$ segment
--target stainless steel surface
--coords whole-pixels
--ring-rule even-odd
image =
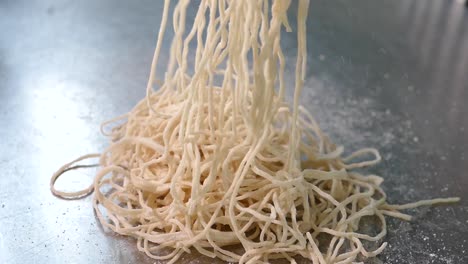
[[[312,111],[326,131],[338,142],[351,149],[373,145],[380,149],[385,160],[378,166],[368,170],[385,177],[384,187],[391,202],[401,203],[441,196],[460,196],[462,201],[455,205],[411,210],[416,217],[411,223],[389,219],[389,234],[385,239],[390,245],[379,258],[384,263],[468,263],[468,151],[468,14],[461,1],[423,0],[316,0],[311,3],[309,26],[309,74],[303,98],[305,105]],[[96,220],[92,210],[90,197],[76,201],[63,201],[51,195],[48,184],[51,174],[61,165],[82,154],[102,150],[106,144],[105,138],[99,134],[99,123],[129,110],[143,95],[162,7],[162,1],[139,0],[63,1],[2,0],[0,7],[0,263],[154,263],[137,249],[134,240],[117,236],[103,230]],[[57,184],[67,189],[85,187],[92,179],[92,171],[71,173]],[[294,35],[284,40],[289,58],[294,55]],[[181,262],[213,262],[209,259],[187,254]],[[168,42],[163,57],[167,55]]]

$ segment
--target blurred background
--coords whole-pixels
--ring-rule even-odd
[[[385,177],[383,186],[391,203],[402,203],[438,197],[459,196],[463,200],[455,205],[416,209],[408,212],[416,216],[412,223],[389,219],[389,233],[385,239],[390,244],[383,254],[366,263],[468,263],[468,161],[468,13],[464,1],[446,0],[312,0],[308,20],[308,44],[309,58],[308,77],[301,101],[315,116],[327,134],[350,151],[363,147],[375,147],[381,150],[384,162],[367,171]],[[65,201],[52,196],[49,190],[49,178],[58,167],[82,154],[102,151],[108,142],[98,131],[101,122],[128,111],[143,97],[161,15],[163,1],[93,0],[76,1],[66,0],[1,0],[0,8],[0,263],[154,263],[136,250],[135,241],[102,230],[92,211],[91,197],[76,201]],[[93,171],[72,172],[57,184],[68,191],[85,187],[92,181]],[[295,36],[286,34],[282,40],[289,61],[295,57]],[[186,255],[181,263],[203,263],[211,260],[195,255]],[[162,61],[167,60],[169,41],[165,41]],[[163,76],[163,64],[157,75]],[[291,9],[290,20],[295,15]]]

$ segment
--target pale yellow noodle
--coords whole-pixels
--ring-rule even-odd
[[[193,4],[199,4],[192,26],[188,28],[187,15],[190,0],[178,0],[172,12],[172,23],[175,33],[171,44],[169,64],[158,91],[153,91],[157,66],[170,12],[171,0],[165,0],[161,24],[148,82],[146,97],[128,113],[104,123],[101,129],[111,139],[110,146],[101,154],[86,155],[60,168],[51,179],[50,188],[55,195],[68,198],[81,197],[95,191],[93,205],[100,223],[117,233],[137,238],[137,248],[152,258],[175,262],[182,254],[197,251],[206,256],[239,263],[267,263],[271,260],[281,258],[295,264],[295,257],[300,256],[318,264],[355,262],[359,256],[371,257],[381,253],[388,244],[384,243],[370,252],[363,247],[363,240],[379,242],[386,234],[385,215],[410,220],[401,210],[438,203],[457,202],[458,198],[427,200],[404,205],[389,205],[381,188],[382,178],[374,175],[361,175],[350,170],[375,164],[382,160],[377,150],[369,147],[342,158],[344,147],[337,146],[323,133],[311,114],[299,102],[305,79],[307,59],[306,24],[309,0],[296,0],[297,54],[294,85],[285,81],[286,62],[280,43],[282,28],[291,31],[287,16],[292,0],[202,0]],[[55,180],[77,162],[99,156],[101,169],[97,174],[93,185],[82,191],[68,193],[54,189]],[[376,216],[380,225],[380,232],[374,237],[359,231],[359,223],[364,216]],[[294,86],[293,104],[290,108],[285,100],[285,88]],[[225,246],[240,245],[241,252],[230,252]],[[375,157],[371,160],[352,162],[370,154]],[[121,122],[108,132],[103,130],[114,122]]]

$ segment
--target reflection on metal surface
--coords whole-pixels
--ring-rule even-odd
[[[455,73],[454,69],[459,69],[463,70],[463,67],[457,67],[461,64],[466,66],[467,47],[466,42],[468,38],[467,27],[466,12],[463,7],[456,3],[452,2],[445,3],[444,1],[434,0],[423,1],[413,0],[405,1],[405,5],[411,5],[411,7],[400,12],[400,16],[403,21],[410,21],[408,24],[409,28],[408,33],[409,42],[414,52],[419,54],[420,61],[424,67],[434,67],[435,76],[431,76],[436,82],[437,86],[441,86],[445,81],[458,80],[454,75]]]
[[[401,21],[410,21],[407,35],[412,51],[416,56],[423,69],[431,73],[428,77],[427,82],[432,84],[435,88],[428,104],[433,105],[439,104],[442,98],[448,98],[447,103],[451,102],[456,103],[459,97],[465,95],[468,88],[468,17],[466,9],[456,1],[448,1],[430,0],[426,1],[410,0],[404,2],[403,6],[410,6],[407,8],[402,8],[399,13]],[[466,114],[461,111],[457,111],[448,115],[450,129],[459,129],[457,121]],[[454,107],[451,105],[447,105],[447,112]]]
[[[9,255],[7,249],[5,245],[4,237],[3,236],[1,231],[0,234],[0,263],[6,263],[6,262],[9,257]]]
[[[137,250],[133,239],[116,236],[102,228],[95,219],[90,197],[77,201],[63,201],[51,195],[48,188],[50,176],[60,165],[84,153],[101,151],[107,143],[99,133],[100,122],[128,111],[143,95],[160,15],[159,2],[150,0],[50,1],[7,0],[0,2],[0,139],[0,230],[3,242],[0,246],[0,263],[155,263]],[[412,223],[390,222],[388,240],[391,246],[382,255],[383,263],[468,263],[468,256],[459,254],[468,247],[468,203],[467,151],[468,139],[468,86],[468,11],[459,3],[447,0],[399,0],[383,1],[367,0],[345,1],[313,0],[310,21],[311,68],[304,97],[306,106],[314,110],[326,131],[340,137],[342,143],[357,147],[374,146],[381,148],[386,161],[371,171],[385,177],[384,187],[392,201],[403,202],[440,196],[462,196],[461,205],[416,211],[417,219]],[[181,263],[204,263],[213,260],[187,254]],[[293,46],[295,39],[285,39],[285,43]]]

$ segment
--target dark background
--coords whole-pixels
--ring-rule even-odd
[[[337,143],[342,144],[350,151],[369,146],[379,148],[385,161],[368,171],[385,177],[384,187],[391,203],[402,203],[437,197],[458,196],[463,200],[455,205],[409,210],[416,218],[410,223],[389,218],[388,248],[372,263],[468,263],[468,152],[468,12],[460,1],[440,0],[311,0],[308,25],[309,70],[302,102],[315,116],[323,128]],[[146,0],[52,1],[0,0],[0,263],[154,263],[142,253],[137,252],[134,240],[103,231],[93,215],[90,197],[77,201],[63,201],[51,195],[49,189],[49,177],[58,167],[84,153],[102,151],[107,141],[99,132],[100,122],[130,110],[137,101],[143,98],[163,2]],[[58,183],[58,187],[70,190],[85,187],[92,181],[92,171],[73,172]],[[286,54],[291,61],[295,53],[295,36],[291,34],[283,37]],[[181,261],[197,263],[213,260],[189,254]],[[165,43],[162,61],[167,60],[169,42]]]

